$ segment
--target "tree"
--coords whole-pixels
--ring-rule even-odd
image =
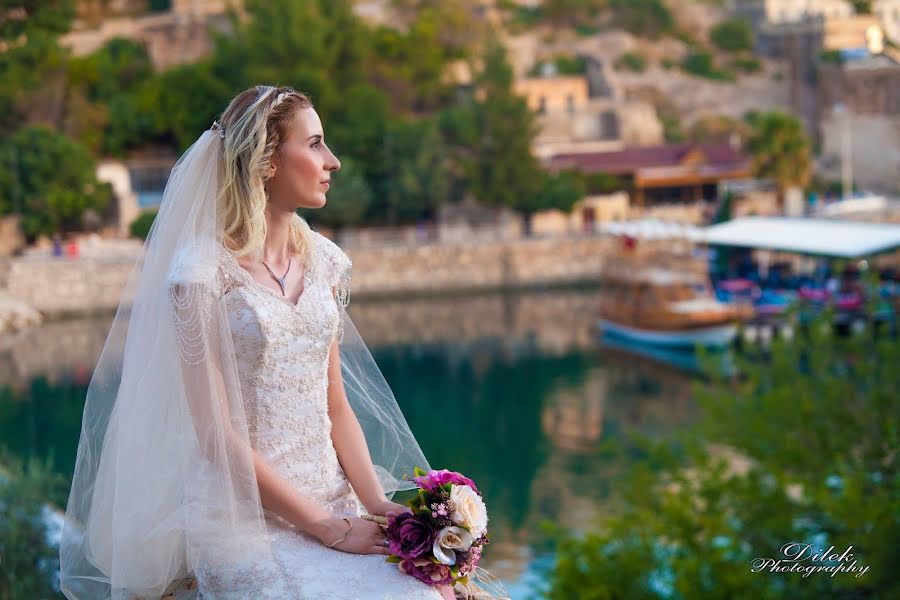
[[[759,176],[774,179],[777,189],[777,199],[780,210],[784,208],[784,194],[787,188],[793,186],[806,186],[810,181],[812,166],[810,142],[799,119],[777,110],[765,113],[748,113],[746,120],[753,130],[745,146],[753,157],[755,173]]]
[[[476,199],[488,206],[515,206],[524,197],[531,197],[540,192],[544,182],[538,161],[531,152],[531,143],[538,130],[535,114],[528,108],[524,100],[511,92],[512,72],[506,60],[505,48],[493,41],[485,50],[484,66],[475,79],[474,96],[464,101],[459,105],[443,111],[439,118],[441,130],[450,148],[452,173]]]
[[[525,234],[530,236],[532,229],[532,217],[537,212],[545,210],[555,209],[565,212],[570,212],[574,204],[585,197],[585,183],[582,177],[576,172],[561,172],[553,174],[544,175],[543,184],[536,194],[522,197],[513,207],[523,214],[525,226]]]
[[[16,212],[22,214],[22,230],[30,237],[80,228],[82,214],[90,208],[102,213],[111,198],[111,190],[108,184],[101,184],[96,180],[94,159],[83,145],[40,125],[21,129],[0,147],[0,159],[7,161],[6,177],[0,179],[0,197],[15,199],[4,209],[8,212]]]
[[[65,95],[68,51],[59,45],[57,37],[68,30],[75,13],[72,0],[7,0],[0,9],[0,68],[0,133],[9,134],[24,123],[43,123],[56,126],[62,117],[63,99]]]
[[[712,41],[719,49],[730,52],[739,52],[752,50],[753,44],[753,32],[748,22],[742,19],[729,19],[719,23],[713,27],[710,33],[710,37]]]

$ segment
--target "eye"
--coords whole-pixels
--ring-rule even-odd
[[[316,141],[311,147],[316,148],[318,148],[320,145],[320,141]]]

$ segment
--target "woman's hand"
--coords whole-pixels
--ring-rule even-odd
[[[388,512],[392,512],[396,514],[399,514],[403,512],[413,512],[410,508],[404,505],[387,500],[385,500],[368,509],[371,515],[386,516]]]
[[[386,537],[383,529],[379,524],[356,517],[348,517],[350,521],[349,532],[347,522],[342,518],[336,518],[335,524],[327,529],[330,531],[319,538],[322,543],[328,545],[339,539],[347,533],[346,537],[342,542],[335,544],[333,548],[345,552],[357,554],[381,554],[386,555],[390,554],[389,547],[385,545]]]

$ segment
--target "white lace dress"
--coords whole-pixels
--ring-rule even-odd
[[[340,465],[330,436],[331,424],[327,410],[327,370],[329,350],[335,337],[341,335],[341,312],[346,306],[351,262],[348,256],[330,240],[314,231],[315,259],[304,271],[304,291],[295,305],[255,281],[223,247],[220,268],[252,446],[287,480],[336,515],[357,516],[365,512]],[[272,513],[267,513],[277,564],[202,573],[204,584],[219,597],[337,600],[436,600],[442,597],[436,589],[399,572],[395,564],[385,563],[385,556],[350,554],[324,546],[320,541],[300,531]],[[332,294],[332,287],[338,291],[338,302]]]

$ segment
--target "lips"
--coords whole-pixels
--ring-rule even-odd
[[[328,181],[319,182],[327,188],[325,189],[329,189],[330,187],[330,185]]]

